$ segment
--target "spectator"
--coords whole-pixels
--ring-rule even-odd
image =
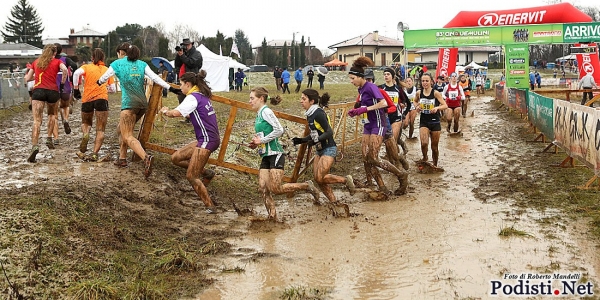
[[[313,72],[312,68],[311,66],[307,72],[307,75],[308,79],[307,88],[312,88],[312,84],[314,75],[314,70]]]
[[[556,78],[557,76],[557,71],[555,68],[553,71],[553,78]]]
[[[281,91],[282,86],[281,84],[281,80],[282,70],[276,66],[275,66],[273,74],[273,76],[275,79],[275,83],[278,91]]]
[[[318,73],[318,81],[320,86],[320,90],[323,90],[324,88],[325,75],[324,75],[320,73]]]
[[[282,93],[285,93],[286,89],[288,92],[288,94],[290,94],[289,85],[291,75],[290,74],[287,69],[285,69],[283,70],[281,80],[282,78]]]
[[[303,76],[302,67],[299,67],[295,72],[294,77],[297,83],[297,86],[295,90],[295,93],[299,93],[301,86],[301,84],[303,80]]]
[[[540,73],[536,71],[535,73],[535,77],[536,83],[538,88],[541,88],[541,77]]]
[[[188,38],[184,38],[181,44],[180,43],[181,48],[177,53],[175,60],[175,65],[179,79],[184,73],[189,72],[198,73],[202,67],[203,63],[203,58],[200,52],[194,47],[194,43]],[[186,96],[182,94],[178,94],[178,100],[180,104]],[[190,120],[186,118],[186,122]]]
[[[535,77],[535,73],[534,75],[533,71],[530,71],[529,76],[529,86],[532,91],[535,89],[535,81],[536,83]]]
[[[592,75],[592,73],[587,73],[579,82],[578,89],[583,89],[587,90],[583,92],[583,96],[581,104],[584,105],[587,101],[588,95],[590,100],[593,98],[593,94],[591,90],[593,88],[598,88],[598,87]]]
[[[245,77],[246,77],[241,68],[238,68],[238,70],[235,74],[235,90],[238,91],[242,91],[242,85]]]
[[[162,78],[163,73],[166,71],[168,72],[167,68],[165,67],[163,62],[161,60],[159,63],[159,67],[157,71],[157,74]],[[163,88],[163,92],[162,94],[164,99],[167,95],[167,91],[169,90]],[[167,81],[168,83],[168,79],[167,77]]]

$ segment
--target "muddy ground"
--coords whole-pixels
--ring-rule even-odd
[[[154,172],[148,180],[143,179],[141,162],[130,162],[128,168],[119,169],[110,162],[96,163],[81,161],[75,154],[81,137],[78,104],[70,121],[73,133],[66,136],[61,128],[60,145],[53,151],[42,145],[37,164],[26,163],[30,148],[31,116],[24,105],[20,112],[7,115],[0,122],[0,130],[3,141],[0,153],[0,259],[1,265],[0,296],[10,299],[89,299],[94,292],[101,294],[100,299],[180,299],[193,299],[220,280],[222,273],[244,272],[244,268],[230,268],[226,261],[243,253],[259,265],[263,257],[281,255],[242,247],[233,242],[255,233],[285,232],[304,224],[335,220],[325,208],[312,209],[311,199],[304,195],[277,198],[284,224],[252,222],[234,212],[232,203],[264,216],[265,212],[258,196],[255,176],[216,167],[217,175],[208,190],[221,209],[218,215],[207,215],[185,178],[185,171],[172,166],[167,155],[157,153]],[[440,164],[463,171],[452,175],[466,178],[473,200],[484,206],[488,205],[506,221],[493,235],[522,218],[529,218],[532,211],[541,217],[534,219],[535,238],[553,244],[563,238],[557,232],[568,232],[571,240],[564,253],[580,263],[563,262],[563,268],[552,269],[551,258],[545,271],[540,265],[534,271],[542,273],[554,270],[577,271],[586,274],[585,280],[599,283],[597,273],[600,267],[597,248],[600,223],[598,192],[576,189],[593,175],[584,168],[564,169],[548,167],[563,160],[564,154],[539,153],[546,145],[526,142],[533,138],[527,123],[514,114],[498,108],[498,103],[482,97],[474,112],[480,120],[469,127],[470,132],[460,145],[453,146],[467,157],[474,153],[485,156],[484,160],[463,165],[443,155]],[[455,192],[451,176],[418,174],[412,164],[410,194],[402,197],[391,197],[385,203],[400,203]],[[353,205],[353,216],[340,221],[363,225],[371,221],[360,208],[370,199],[361,195],[350,197],[338,186],[340,197]],[[358,155],[348,155],[332,169],[336,174],[353,174],[360,181],[364,176]],[[111,109],[107,137],[100,156],[116,157],[118,148],[116,137],[111,130],[116,122],[118,109]],[[449,288],[434,296],[444,298],[486,298],[485,292],[458,292]],[[190,132],[191,126],[173,120],[169,125],[182,132]],[[440,218],[451,223],[453,210],[440,209]],[[419,159],[417,140],[408,155],[412,159]],[[346,297],[334,291],[318,297],[341,299]],[[285,295],[285,286],[280,286],[270,297]],[[465,234],[479,230],[462,225]],[[111,108],[118,108],[118,100],[111,97]],[[469,143],[469,135],[477,137],[478,143]],[[389,179],[393,190],[398,183]],[[348,152],[358,153],[358,148],[350,148]],[[310,178],[310,172],[300,180]],[[485,122],[486,115],[493,121]]]

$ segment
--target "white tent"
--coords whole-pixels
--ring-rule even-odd
[[[232,68],[237,71],[238,68],[240,68],[243,70],[241,71],[246,71],[250,69],[245,65],[236,61],[236,60],[230,58],[229,67],[230,68]]]
[[[564,60],[574,60],[576,59],[576,55],[574,54],[570,54],[562,57],[560,57],[556,59],[557,61]]]
[[[465,69],[487,69],[487,67],[479,65],[473,61],[474,62],[472,62],[466,66],[465,65]]]
[[[202,69],[207,72],[207,80],[212,90],[217,92],[222,91],[229,91],[229,64],[231,59],[229,57],[221,56],[212,52],[207,48],[203,45],[198,45],[197,50],[202,54],[203,60],[203,64]]]

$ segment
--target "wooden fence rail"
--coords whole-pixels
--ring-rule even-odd
[[[245,110],[252,111],[251,104],[216,95],[212,95],[211,101],[221,103],[230,107],[227,122],[220,147],[216,158],[209,158],[208,163],[218,166],[250,174],[258,175],[259,170],[251,167],[225,161],[226,153],[231,138],[236,116],[239,110]],[[326,110],[333,124],[334,134],[339,151],[342,157],[347,146],[361,141],[362,135],[358,130],[359,122],[355,119],[347,118],[347,110],[352,107],[354,103],[341,103],[332,105]],[[176,149],[149,142],[151,132],[154,127],[154,123],[162,101],[162,87],[158,85],[153,85],[147,89],[150,91],[149,106],[141,125],[138,137],[141,145],[146,149],[168,154],[174,153]],[[300,145],[291,176],[285,176],[283,180],[286,182],[296,182],[300,176],[311,166],[313,158],[310,150],[305,143]],[[277,111],[273,113],[280,119],[303,125],[304,127],[304,136],[308,135],[310,131],[307,122],[305,118]],[[353,126],[354,130],[348,135],[348,129]],[[171,84],[177,89],[179,86]],[[140,159],[134,156],[135,161]]]

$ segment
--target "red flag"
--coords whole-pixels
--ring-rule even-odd
[[[448,76],[455,71],[458,53],[458,48],[442,48],[438,51],[440,51],[440,55],[438,55],[438,60],[436,72],[436,77],[440,76],[440,75],[444,76]]]
[[[580,73],[579,80],[588,73],[591,73],[594,78],[595,82],[600,82],[600,63],[597,48],[595,43],[587,44],[588,48],[593,48],[594,51],[587,53],[577,53],[576,56],[579,72]],[[581,47],[583,44],[575,44],[576,47]]]
[[[426,65],[422,65],[424,66],[422,68],[424,73],[427,72],[428,69]]]

